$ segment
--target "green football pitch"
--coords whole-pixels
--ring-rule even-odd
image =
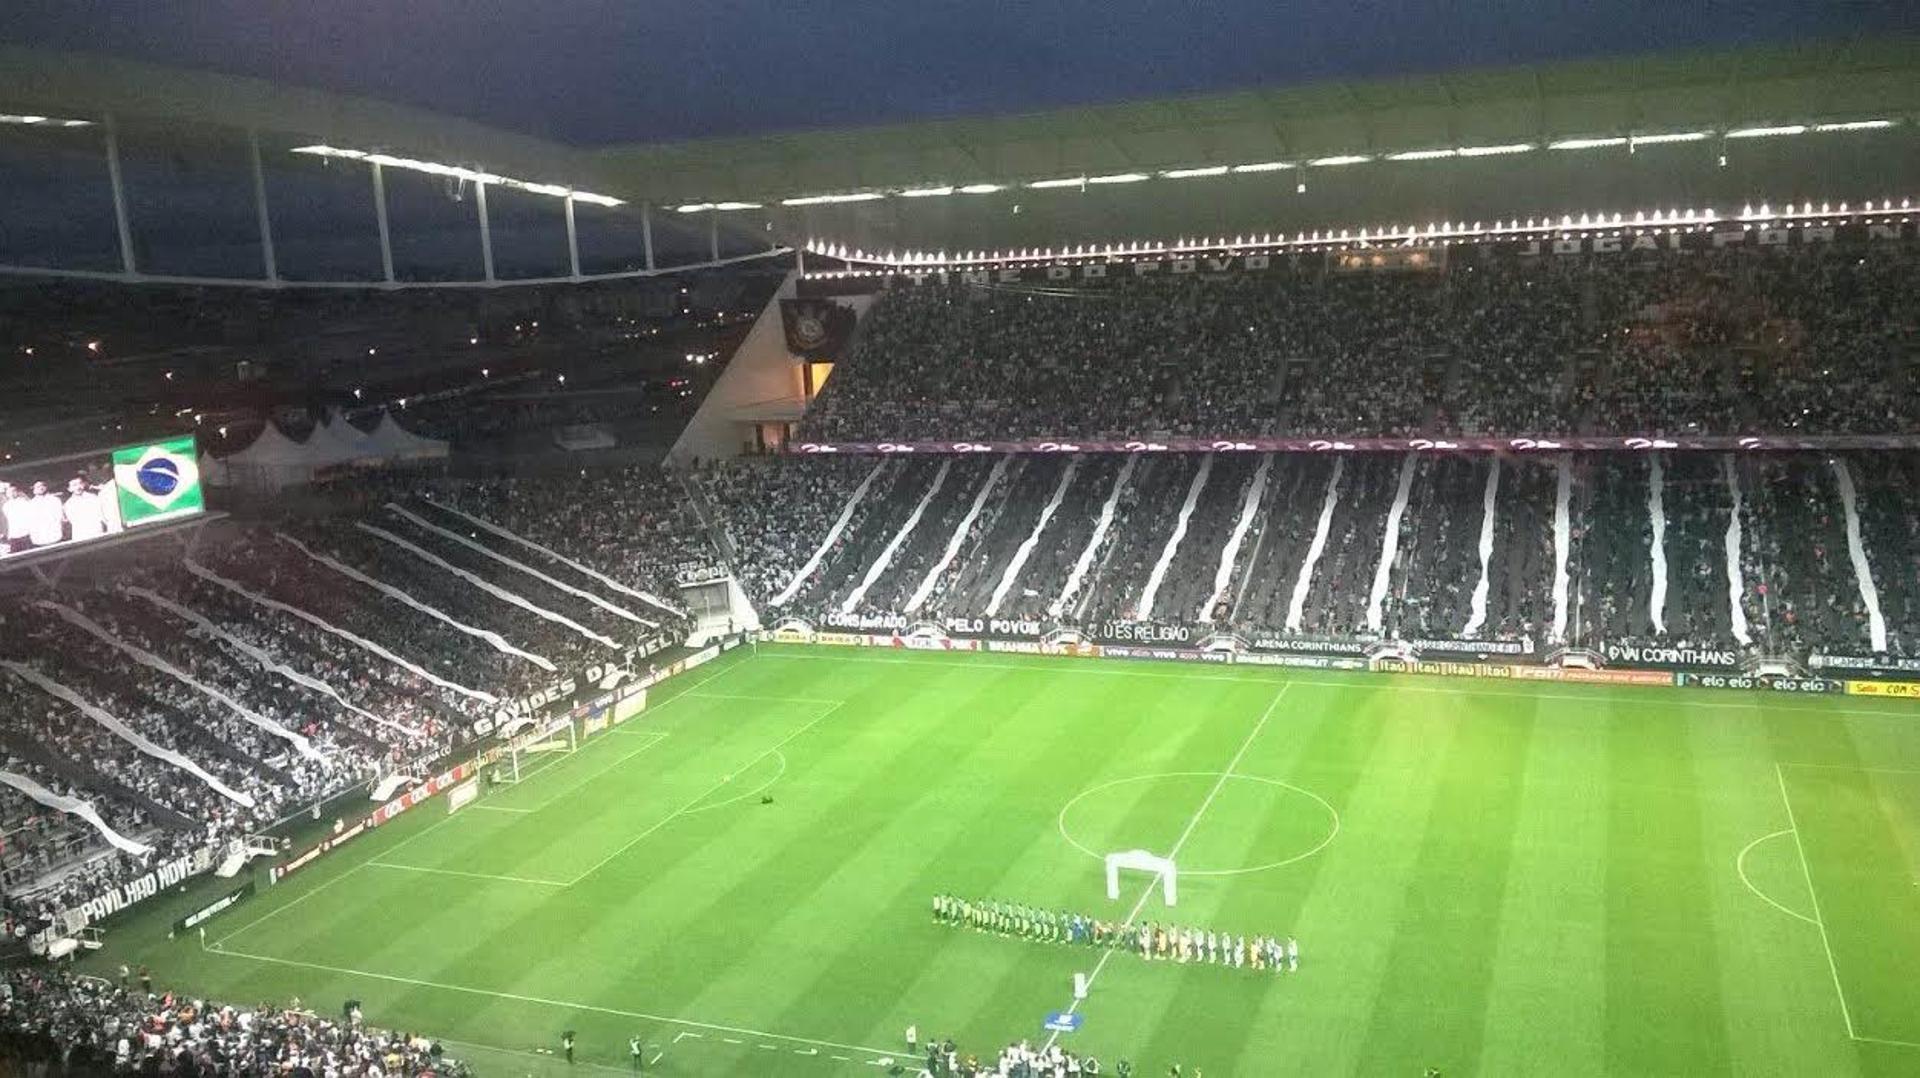
[[[1920,708],[1880,701],[1074,660],[761,646],[659,687],[647,712],[453,814],[435,800],[213,919],[201,939],[167,939],[166,924],[190,899],[176,895],[114,927],[91,971],[146,962],[160,986],[237,1002],[299,998],[323,1014],[356,997],[374,1024],[433,1032],[487,1075],[564,1073],[546,1050],[576,1030],[580,1071],[627,1068],[628,1037],[642,1037],[650,1072],[681,1075],[883,1074],[909,1025],[988,1057],[1009,1040],[1045,1041],[1045,1016],[1074,1007],[1072,974],[1096,974],[1065,1045],[1160,1076],[1175,1061],[1190,1075],[1624,1074],[1920,1075]],[[1284,974],[1162,961],[944,926],[929,915],[940,892],[1299,940],[1300,969]],[[1180,872],[1175,910],[1136,873],[1108,900],[1102,854],[1137,848],[1175,856]]]

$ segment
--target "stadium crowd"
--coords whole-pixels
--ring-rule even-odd
[[[124,973],[118,985],[56,969],[9,970],[0,1004],[0,1058],[43,1078],[90,1078],[101,1075],[162,1075],[240,1078],[304,1075],[338,1078],[464,1078],[472,1072],[462,1063],[446,1056],[439,1042],[416,1034],[386,1031],[363,1025],[356,1010],[333,1022],[301,1010],[297,1000],[290,1006],[238,1006],[151,991],[147,984],[133,985]]]
[[[1462,434],[1902,432],[1918,421],[1905,362],[1920,336],[1912,311],[1918,257],[1910,244],[1877,244],[1863,251],[1835,246],[1524,259],[1478,248],[1457,251],[1443,269],[1427,272],[1344,272],[1309,262],[1232,275],[1124,279],[1088,287],[927,284],[892,289],[870,310],[857,342],[801,425],[808,441],[862,441],[1193,436]]]
[[[658,596],[673,595],[673,565],[717,559],[677,480],[655,468],[487,482],[363,476],[297,501],[278,519],[215,526],[186,559],[150,565],[108,550],[95,554],[112,572],[76,574],[74,584],[17,586],[0,597],[2,773],[19,782],[0,786],[0,827],[11,838],[0,858],[13,915],[32,926],[162,862],[259,833],[295,812],[387,775],[412,773],[484,730],[499,705],[594,664],[626,665],[687,636],[690,618]],[[128,844],[120,846],[61,806],[88,804]],[[21,790],[44,789],[51,806]]]

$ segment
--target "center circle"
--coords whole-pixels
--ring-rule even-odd
[[[1309,858],[1330,844],[1340,829],[1339,813],[1324,798],[1304,788],[1276,779],[1236,773],[1187,771],[1145,774],[1112,780],[1081,791],[1061,807],[1056,824],[1063,839],[1075,849],[1103,863],[1108,854],[1139,847],[1164,856],[1187,828],[1193,813],[1204,807],[1205,815],[1188,833],[1176,860],[1180,876],[1206,877],[1243,875],[1277,868]],[[1214,854],[1210,865],[1207,847],[1252,832],[1252,845],[1239,856],[1254,863],[1234,866],[1226,855]]]

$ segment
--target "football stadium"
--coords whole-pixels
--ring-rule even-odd
[[[766,94],[748,71],[638,121],[576,94],[594,64],[551,74],[574,108],[487,92],[456,109],[438,59],[355,83],[358,42],[316,40],[333,75],[213,28],[96,27],[40,12],[34,37],[0,54],[0,678],[0,1073],[42,1076],[679,1076],[1908,1075],[1920,1073],[1920,178],[1920,37],[1877,23],[1592,48],[1302,68],[1298,77],[938,94],[883,19],[849,47],[898,84],[882,104],[856,64],[840,99]],[[390,24],[394,43],[507,39],[544,64],[539,34]],[[1008,13],[979,10],[950,27],[971,42]]]

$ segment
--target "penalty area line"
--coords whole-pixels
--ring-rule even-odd
[[[690,1028],[850,1051],[878,1056],[897,1054],[889,1050],[797,1035],[792,1035],[579,1002],[493,990],[276,957],[222,949],[214,950],[203,946],[203,950],[220,957],[228,957],[462,994],[668,1024]]]
[[[1810,865],[1806,857],[1795,813],[1784,777],[1784,769],[1776,763],[1776,776],[1789,821],[1789,831],[1793,834],[1813,910],[1814,922],[1817,926],[1849,1038],[1860,1039],[1850,1013],[1834,955],[1832,951],[1818,897],[1811,875]]]
[[[566,886],[576,885],[590,877],[650,836],[693,810],[709,797],[726,787],[732,780],[731,773],[704,792],[644,830],[600,861],[570,881]],[[770,755],[778,753],[788,744],[843,707],[847,701],[840,701],[821,713],[737,769],[736,773],[749,769]]]

